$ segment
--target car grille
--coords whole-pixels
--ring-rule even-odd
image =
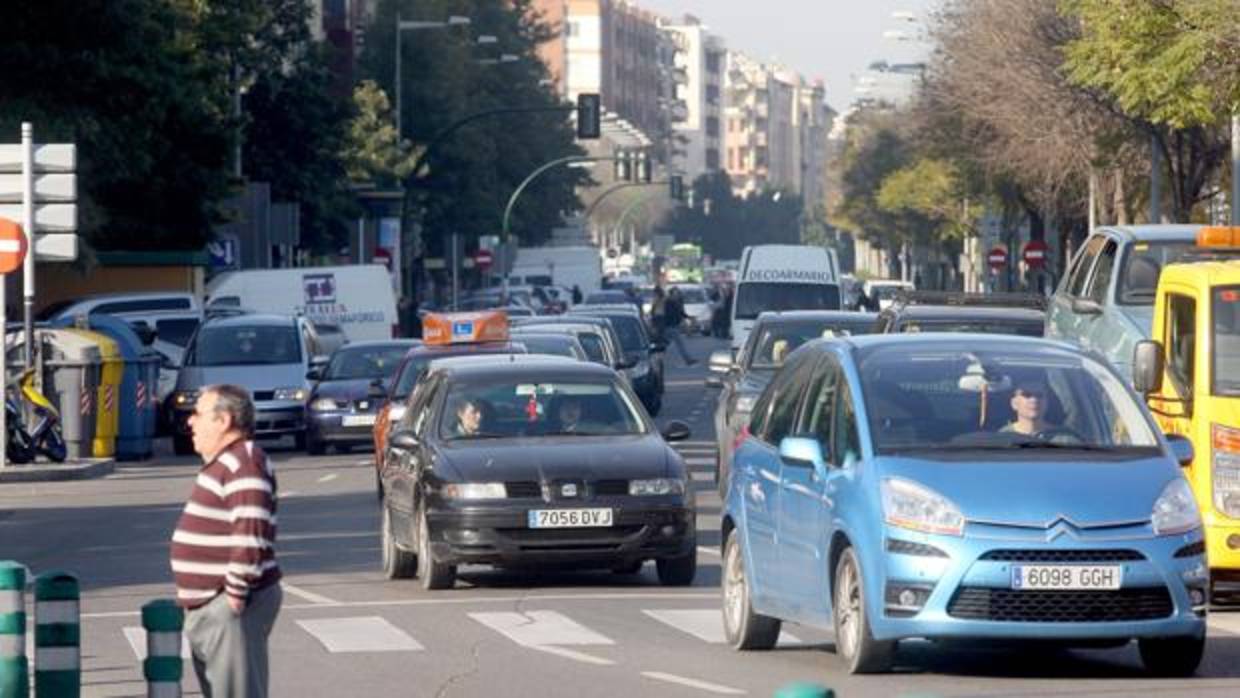
[[[641,524],[600,528],[552,529],[502,529],[497,531],[501,536],[525,550],[553,549],[557,551],[596,551],[600,552],[613,551],[636,536],[640,535],[644,528]]]
[[[593,491],[596,496],[624,496],[629,494],[629,482],[626,480],[601,480],[594,483]]]
[[[506,482],[505,487],[508,498],[541,498],[542,494],[541,488],[539,483],[534,481],[518,481],[516,482]]]
[[[1145,559],[1141,553],[1135,550],[1115,549],[1098,549],[1094,550],[1076,549],[1060,550],[1008,549],[1006,550],[992,550],[979,559],[989,561],[1056,563],[1110,562],[1121,561],[1140,561]]]
[[[593,496],[624,496],[629,494],[629,480],[600,480],[587,484],[587,490]],[[531,498],[542,499],[542,485],[536,481],[512,481],[505,483],[506,490],[508,498]],[[581,500],[588,497],[580,497]]]
[[[274,400],[275,391],[267,390],[269,391],[255,391],[252,393],[254,401],[269,401]]]
[[[1039,622],[1060,623],[1137,621],[1164,618],[1172,615],[1173,607],[1168,590],[1164,587],[1079,591],[1039,590],[1015,590],[981,587],[962,587],[956,592],[948,606],[948,615],[959,619],[1010,622]]]

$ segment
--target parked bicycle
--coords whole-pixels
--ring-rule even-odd
[[[39,454],[54,462],[63,462],[67,456],[67,448],[62,432],[60,415],[52,402],[35,387],[34,368],[23,370],[15,379],[17,390],[11,384],[6,392],[6,407],[7,455],[10,462],[19,464],[32,462]],[[23,402],[29,404],[36,423],[32,429],[26,429]]]

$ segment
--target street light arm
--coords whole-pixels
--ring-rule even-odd
[[[571,113],[576,110],[576,106],[558,106],[554,107],[511,107],[486,110],[465,116],[444,128],[432,137],[416,160],[410,174],[410,179],[417,177],[423,167],[427,163],[430,153],[441,143],[461,128],[476,121],[492,116],[511,114],[559,112]]]
[[[670,184],[668,180],[659,180],[661,181],[643,182],[622,182],[608,189],[598,196],[590,205],[584,215],[584,219],[588,223],[593,214],[604,199],[616,192],[627,188],[651,186],[662,186]]]
[[[519,197],[528,186],[543,173],[558,166],[576,162],[604,162],[617,160],[616,156],[578,156],[574,155],[556,159],[542,165],[529,174],[516,189],[511,196],[506,206],[502,222],[502,233],[501,242],[507,243],[509,236],[509,228],[511,213]]]

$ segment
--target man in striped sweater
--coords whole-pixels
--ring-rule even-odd
[[[268,685],[268,639],[281,605],[280,571],[275,559],[276,519],[276,478],[264,452],[253,443],[254,407],[246,389],[230,385],[204,387],[189,420],[195,450],[204,461],[172,538],[171,559],[179,604],[186,609],[185,633],[191,648],[194,667],[205,698],[266,698]]]

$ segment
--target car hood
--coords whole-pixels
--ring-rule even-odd
[[[306,366],[299,364],[264,364],[258,365],[214,366],[188,366],[181,369],[178,376],[177,389],[182,390],[194,390],[205,385],[225,383],[244,386],[252,392],[271,390],[284,387],[298,387],[306,385]]]
[[[636,479],[674,476],[671,450],[659,436],[643,435],[604,437],[538,437],[519,440],[514,439],[448,442],[438,445],[436,466],[446,480],[488,482],[570,479]]]
[[[319,382],[314,389],[314,396],[338,400],[349,401],[362,399],[368,396],[372,379],[351,379],[347,380],[332,380]]]
[[[1154,503],[1168,483],[1183,475],[1163,456],[1136,459],[1073,457],[1057,453],[1045,459],[1035,460],[1001,456],[994,459],[961,460],[884,457],[879,460],[879,472],[885,477],[903,478],[929,488],[952,501],[969,522],[1040,528],[1048,528],[1063,519],[1079,527],[1092,527],[1149,521]]]

